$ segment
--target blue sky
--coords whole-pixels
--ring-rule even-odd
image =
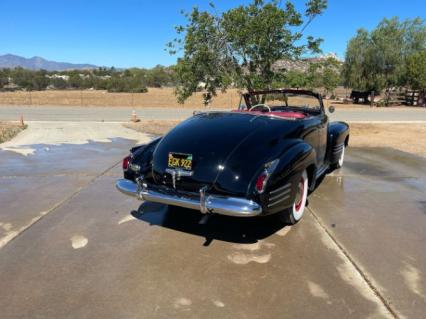
[[[20,0],[0,0],[0,54],[11,53],[27,57],[40,56],[52,60],[77,63],[90,63],[98,65],[125,67],[151,67],[157,64],[169,65],[175,63],[177,56],[170,56],[164,50],[165,44],[175,36],[174,26],[183,23],[184,19],[180,13],[181,9],[188,11],[196,4],[201,8],[207,8],[207,0],[189,0],[185,1],[171,0],[144,1],[128,0],[113,1],[103,0],[72,0],[67,1],[51,0],[24,1]],[[385,0],[381,1],[367,0],[329,0],[328,10],[308,27],[307,34],[324,38],[323,52],[335,52],[343,58],[347,42],[361,26],[370,30],[384,17],[398,16],[402,19],[417,17],[426,18],[426,0]],[[244,0],[216,0],[217,9],[224,10],[248,2]],[[303,8],[306,1],[292,0],[298,8]]]

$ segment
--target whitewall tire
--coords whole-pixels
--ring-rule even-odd
[[[308,189],[309,182],[308,177],[306,170],[304,170],[300,177],[297,187],[297,191],[293,205],[284,211],[279,213],[280,219],[287,224],[292,225],[296,224],[297,222],[301,220],[304,214],[305,209],[307,201]]]
[[[341,154],[336,164],[336,168],[341,168],[343,166],[345,153],[345,148],[344,146],[341,152]]]

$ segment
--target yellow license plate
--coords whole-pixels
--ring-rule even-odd
[[[178,168],[186,170],[192,170],[192,156],[191,154],[187,154],[170,152],[168,156],[168,167],[173,168]]]

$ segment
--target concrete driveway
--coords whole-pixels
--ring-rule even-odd
[[[116,191],[113,182],[121,176],[120,162],[136,139],[148,138],[117,127],[113,133],[121,138],[109,139],[109,132],[81,144],[61,143],[44,144],[16,145],[0,151],[0,298],[1,318],[280,318],[423,318],[426,310],[426,282],[424,278],[426,266],[425,232],[426,226],[426,160],[389,149],[349,149],[344,169],[335,172],[326,178],[310,198],[309,208],[302,222],[294,227],[283,227],[272,218],[254,219],[240,219],[215,216],[205,225],[199,225],[200,213],[187,210],[169,210],[162,205],[139,202]],[[62,130],[73,130],[62,124]],[[33,153],[18,152],[22,148]]]

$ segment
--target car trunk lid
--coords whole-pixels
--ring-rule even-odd
[[[243,114],[228,112],[211,112],[209,113],[201,113],[183,122],[176,127],[165,136],[163,138],[155,150],[153,162],[153,175],[156,183],[178,188],[187,191],[198,192],[200,188],[206,185],[212,187],[217,177],[224,169],[227,160],[238,147],[242,143],[258,130],[267,124],[266,119],[262,116],[255,116],[248,114]],[[169,167],[168,159],[171,153],[187,155],[192,155],[192,163],[191,176],[181,176],[177,173],[173,182],[173,171],[179,171],[179,169]]]

